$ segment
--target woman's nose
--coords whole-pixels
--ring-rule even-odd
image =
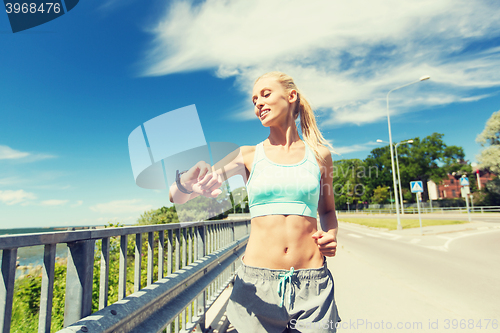
[[[262,108],[264,104],[260,98],[259,97],[256,101],[256,106],[259,110],[260,109]]]

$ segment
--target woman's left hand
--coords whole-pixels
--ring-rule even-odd
[[[312,237],[315,241],[322,255],[329,257],[333,257],[336,253],[337,241],[335,236],[327,232],[321,231],[323,230],[319,230],[313,234]]]

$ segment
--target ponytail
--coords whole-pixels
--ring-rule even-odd
[[[308,101],[298,91],[298,99],[297,103],[298,115],[300,115],[300,123],[302,135],[304,140],[309,146],[313,151],[316,157],[323,163],[325,163],[324,158],[320,155],[319,148],[321,145],[326,146],[329,151],[334,153],[333,147],[323,136],[318,127],[316,122],[314,113]]]

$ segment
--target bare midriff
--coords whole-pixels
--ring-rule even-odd
[[[296,215],[267,215],[253,218],[251,222],[251,232],[243,260],[246,265],[274,269],[284,269],[288,270],[292,267],[296,269],[318,268],[323,265],[323,257],[319,250],[315,240],[310,236],[317,231],[317,222],[316,218]]]

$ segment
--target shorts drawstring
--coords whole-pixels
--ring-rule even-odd
[[[294,270],[293,266],[292,268],[291,266],[291,270],[285,273],[279,273],[279,278],[280,278],[277,290],[278,294],[281,298],[281,301],[279,306],[282,307],[283,305],[284,300],[285,296],[286,284],[287,280],[291,285],[291,280]],[[291,305],[291,290],[289,287],[289,302]]]

